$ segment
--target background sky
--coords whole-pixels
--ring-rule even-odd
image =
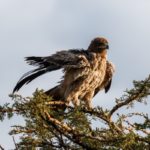
[[[63,49],[80,48],[86,49],[93,38],[100,36],[107,38],[110,46],[108,57],[116,66],[116,72],[113,81],[112,87],[109,93],[105,95],[103,91],[94,98],[93,102],[95,106],[102,106],[106,108],[111,108],[115,102],[115,98],[118,98],[122,95],[126,88],[132,88],[132,80],[141,80],[148,76],[150,72],[150,0],[110,0],[112,1],[104,0],[0,0],[0,81],[0,105],[10,101],[8,96],[12,91],[18,79],[26,72],[33,68],[24,62],[24,56],[33,56],[31,55],[42,56],[49,55]],[[46,90],[55,85],[62,74],[60,70],[43,76],[35,80],[30,84],[22,88],[18,93],[24,96],[30,96],[35,90],[37,88]],[[16,117],[17,118],[0,123],[0,144],[7,149],[14,148],[12,137],[7,135],[11,125],[23,122],[20,118]],[[146,106],[139,104],[135,105],[135,111],[143,111],[150,114],[150,103]]]

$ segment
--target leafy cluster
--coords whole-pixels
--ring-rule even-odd
[[[21,134],[21,138],[19,143],[15,143],[16,149],[20,150],[29,149],[34,150],[38,148],[42,150],[86,150],[108,150],[106,149],[114,150],[130,150],[134,149],[139,150],[143,149],[148,150],[150,147],[150,120],[148,115],[141,112],[135,112],[124,114],[118,114],[117,112],[124,107],[126,108],[133,106],[136,102],[145,103],[148,98],[150,94],[150,76],[144,80],[140,81],[133,81],[134,88],[130,90],[126,90],[125,94],[120,98],[116,99],[116,103],[110,110],[99,107],[94,108],[90,110],[81,105],[80,107],[76,108],[66,105],[64,101],[55,101],[50,97],[45,94],[43,90],[36,90],[32,97],[23,98],[22,96],[18,95],[10,95],[13,101],[13,105],[7,103],[0,107],[0,120],[3,121],[6,117],[9,118],[13,117],[15,114],[23,117],[25,121],[25,126],[18,125],[14,125],[10,132],[10,136],[11,135]],[[141,119],[143,123],[131,122],[131,118],[136,116],[143,119]],[[94,128],[93,125],[94,120],[99,127]]]

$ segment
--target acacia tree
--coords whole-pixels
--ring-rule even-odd
[[[146,150],[150,149],[150,120],[147,113],[146,115],[142,112],[135,112],[123,114],[118,113],[120,109],[127,109],[133,105],[138,102],[142,103],[147,101],[150,94],[150,76],[144,80],[140,81],[133,81],[134,89],[126,90],[123,96],[117,99],[116,100],[116,104],[110,109],[105,109],[101,107],[97,107],[90,110],[81,105],[80,107],[76,108],[67,105],[62,101],[55,101],[50,97],[45,94],[42,90],[37,90],[34,92],[32,97],[28,97],[24,98],[19,95],[10,95],[14,103],[12,104],[7,103],[0,107],[0,120],[3,121],[6,117],[11,118],[15,114],[23,117],[25,121],[25,126],[18,125],[14,125],[12,129],[9,134],[12,135],[21,134],[20,142],[15,144],[18,150],[30,149],[34,150],[38,148],[42,150],[100,150],[98,149],[105,150],[109,149],[112,150],[121,150],[119,149],[128,150]],[[143,119],[141,119],[143,123],[131,122],[131,119],[136,116]],[[95,119],[98,126],[97,128],[93,128],[93,121]]]

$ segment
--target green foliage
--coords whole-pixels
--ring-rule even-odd
[[[99,107],[89,110],[83,106],[76,108],[67,105],[62,101],[55,101],[50,97],[45,94],[43,90],[37,90],[34,92],[32,97],[23,98],[22,96],[18,95],[10,95],[14,103],[11,105],[7,103],[0,107],[0,120],[3,121],[6,117],[10,119],[15,114],[23,117],[25,121],[25,126],[14,125],[11,131],[10,130],[10,135],[21,134],[20,142],[16,144],[16,149],[22,150],[26,149],[35,150],[38,148],[41,150],[85,150],[83,149],[92,150],[100,150],[98,149],[107,150],[132,150],[134,149],[139,150],[143,149],[148,150],[150,146],[150,120],[148,115],[141,112],[134,112],[126,114],[118,114],[119,110],[124,107],[128,108],[133,105],[137,102],[144,103],[148,100],[148,96],[150,95],[150,76],[144,80],[140,81],[134,81],[134,88],[130,90],[126,90],[125,94],[120,98],[116,99],[116,103],[110,110]],[[136,117],[142,118],[143,122],[139,123],[133,122],[135,123],[130,122],[131,118]],[[96,121],[98,127],[93,129],[93,120]]]
[[[7,103],[2,106],[0,106],[0,121],[3,121],[6,116],[8,119],[9,119],[14,116],[13,115],[12,107],[9,107],[9,105],[11,104]]]

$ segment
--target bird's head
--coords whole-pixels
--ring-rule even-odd
[[[107,49],[109,49],[108,41],[104,38],[100,37],[96,37],[98,38],[94,38],[91,42],[88,48],[88,50],[94,52],[99,53],[103,53],[107,51]]]

